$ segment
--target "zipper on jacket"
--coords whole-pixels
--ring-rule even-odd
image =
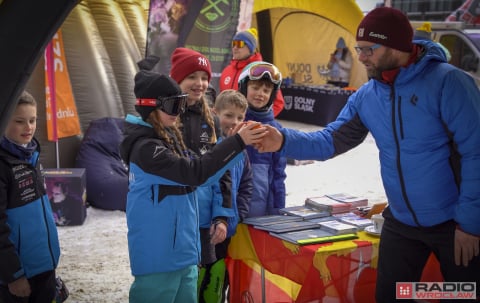
[[[401,129],[399,130],[400,134],[400,139],[403,140],[404,138],[403,120],[402,115],[402,100],[400,95],[398,98],[397,106],[398,120],[399,128]]]
[[[403,130],[403,126],[401,114],[401,96],[398,97],[397,108],[397,112],[395,110],[396,107],[394,87],[392,85],[390,98],[392,102],[392,123],[393,133],[395,141],[396,147],[396,159],[397,171],[398,171],[402,194],[407,207],[411,214],[417,226],[421,226],[408,198],[405,186],[402,169],[400,155],[401,157],[400,146],[400,141],[398,137],[396,125],[396,119],[398,111],[398,123],[400,127],[399,131],[402,140],[404,137]]]

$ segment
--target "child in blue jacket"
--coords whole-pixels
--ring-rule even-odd
[[[136,109],[142,117],[127,116],[125,127],[125,137],[120,146],[120,152],[124,161],[129,164],[129,188],[126,211],[128,230],[128,242],[131,270],[135,279],[130,288],[129,301],[133,303],[176,302],[197,302],[197,292],[198,266],[200,259],[200,247],[197,187],[216,183],[224,172],[242,158],[245,145],[257,142],[264,134],[265,127],[254,129],[255,125],[238,127],[237,134],[222,141],[199,158],[191,157],[182,139],[182,135],[176,125],[178,116],[185,109],[187,97],[173,79],[167,76],[147,71],[140,71],[135,77]]]
[[[55,271],[60,257],[60,249],[57,231],[49,199],[45,190],[39,162],[40,144],[34,137],[37,118],[37,104],[33,96],[26,92],[23,92],[7,126],[4,136],[0,139],[0,302],[4,303],[27,302],[51,302],[55,299],[56,291]]]
[[[216,245],[216,253],[217,259],[215,271],[220,278],[219,281],[223,282],[223,286],[221,302],[225,302],[225,294],[229,284],[229,279],[227,273],[224,259],[226,258],[231,237],[235,234],[238,223],[247,217],[249,210],[253,187],[253,180],[252,171],[247,152],[244,150],[245,158],[230,169],[231,179],[231,184],[232,208],[235,213],[234,217],[228,220],[227,233],[227,238],[222,242]],[[248,105],[246,98],[239,91],[227,89],[223,91],[217,96],[214,106],[214,112],[219,121],[223,136],[227,137],[231,136],[236,126],[243,123]],[[224,280],[220,280],[223,276]]]
[[[278,214],[280,209],[285,207],[285,183],[286,175],[285,171],[287,163],[286,157],[278,152],[260,153],[253,147],[248,147],[247,150],[253,173],[253,190],[248,217],[253,217]],[[270,63],[262,61],[251,63],[245,67],[239,77],[239,90],[246,98],[248,102],[248,107],[245,119],[247,121],[253,120],[264,124],[268,124],[278,129],[282,128],[279,122],[275,120],[272,108],[273,101],[281,84],[282,76],[277,67]]]

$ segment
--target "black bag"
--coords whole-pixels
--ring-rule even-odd
[[[56,279],[56,294],[55,303],[62,303],[66,301],[66,300],[69,296],[69,292],[65,284],[61,278],[59,277],[61,276],[57,276]]]

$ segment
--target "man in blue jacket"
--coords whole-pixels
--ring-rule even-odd
[[[260,152],[282,151],[288,158],[325,160],[346,152],[361,143],[370,131],[379,149],[382,178],[389,204],[383,214],[385,221],[382,231],[379,251],[376,303],[396,301],[396,282],[415,282],[420,280],[424,266],[432,251],[439,260],[444,280],[450,282],[476,282],[477,297],[479,297],[480,275],[480,101],[480,92],[473,80],[467,74],[447,63],[442,49],[433,41],[416,41],[412,43],[413,31],[406,16],[397,9],[383,7],[374,9],[364,17],[357,30],[357,51],[359,60],[365,65],[370,80],[351,96],[335,121],[331,123],[323,130],[309,133],[288,129],[277,130],[267,125],[268,133],[257,147]]]

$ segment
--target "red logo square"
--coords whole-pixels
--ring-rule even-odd
[[[399,299],[412,299],[413,297],[413,283],[397,282],[396,285],[396,298]]]

